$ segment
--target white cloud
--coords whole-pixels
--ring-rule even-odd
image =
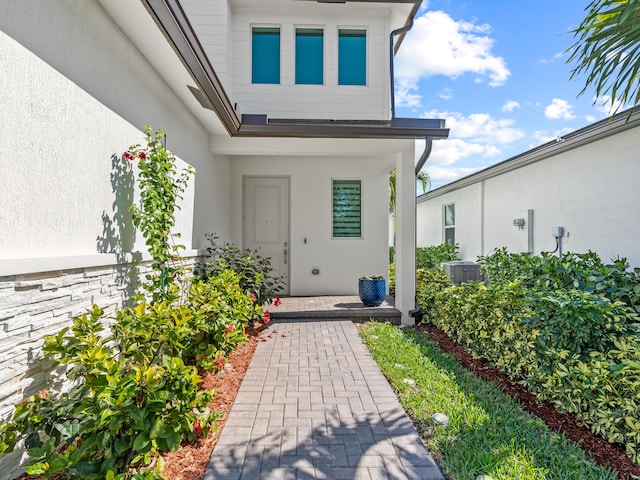
[[[514,120],[503,118],[493,118],[490,114],[479,113],[465,116],[460,113],[432,110],[421,115],[426,118],[442,118],[446,120],[446,125],[450,130],[450,137],[446,140],[434,142],[432,153],[425,167],[427,172],[432,178],[432,189],[475,172],[504,159],[503,148],[508,148],[510,144],[524,138],[524,131],[514,127]],[[417,151],[425,144],[416,143]],[[482,159],[483,166],[478,166],[478,159]]]
[[[420,102],[421,96],[417,94],[410,92],[417,90],[417,85],[413,84],[408,84],[406,85],[397,85],[395,93],[395,105],[398,107],[407,107],[411,108],[420,106]]]
[[[486,166],[469,168],[470,167],[450,168],[444,168],[436,166],[430,166],[427,162],[427,166],[425,169],[426,173],[431,177],[431,188],[433,189],[452,182],[486,168]]]
[[[554,98],[551,103],[545,107],[544,114],[547,119],[554,120],[562,119],[565,120],[569,120],[575,118],[572,105],[568,101],[556,98]]]
[[[438,96],[442,99],[445,100],[451,100],[453,97],[453,91],[449,88],[444,88],[439,94]]]
[[[503,106],[502,107],[502,111],[505,112],[510,112],[516,109],[521,107],[520,103],[516,101],[512,100],[507,100]]]
[[[490,145],[495,144],[509,144],[524,137],[524,131],[513,127],[515,120],[503,118],[499,119],[494,119],[491,115],[483,113],[478,113],[465,116],[457,112],[446,112],[434,110],[423,114],[423,118],[444,118],[446,121],[446,127],[450,129],[450,138],[466,139],[475,143],[481,143]]]
[[[414,26],[407,34],[395,60],[395,73],[399,91],[404,91],[404,97],[408,91],[417,90],[417,84],[420,79],[436,75],[445,75],[451,78],[456,78],[466,73],[476,74],[476,81],[483,82],[488,81],[489,85],[496,86],[503,85],[511,74],[503,58],[491,53],[495,41],[487,35],[492,32],[488,24],[478,25],[472,22],[457,21],[442,11],[429,11],[416,19]]]
[[[609,117],[616,113],[625,109],[626,107],[618,100],[612,103],[612,98],[609,94],[598,98],[594,98],[593,102],[597,105],[596,109],[607,117]]]
[[[575,130],[570,127],[566,127],[561,129],[551,131],[539,130],[534,131],[530,137],[533,141],[528,145],[528,149],[531,149],[549,142],[557,140],[557,138],[565,135]]]
[[[459,161],[472,156],[493,157],[499,154],[499,148],[470,142],[460,139],[448,139],[445,141],[435,143],[430,157],[427,163],[429,165],[445,166],[452,165]]]
[[[554,54],[552,58],[543,58],[538,61],[538,63],[544,64],[551,63],[556,60],[561,59],[566,56],[565,52],[562,51],[555,54]]]
[[[487,114],[474,114],[466,116],[456,112],[443,112],[434,110],[426,113],[422,117],[433,118],[444,118],[447,126],[450,130],[450,137],[446,140],[434,142],[432,153],[426,165],[426,170],[432,178],[432,189],[480,170],[502,159],[503,152],[501,148],[524,137],[524,133],[519,129],[512,127],[513,121],[509,119],[496,119]],[[478,166],[478,158],[486,160],[482,166]],[[417,143],[417,150],[423,149],[423,144]],[[474,159],[470,166],[470,159]]]

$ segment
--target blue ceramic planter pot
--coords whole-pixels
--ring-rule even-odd
[[[379,306],[384,301],[386,293],[386,283],[385,279],[365,279],[361,278],[359,281],[359,296],[361,301],[367,306]]]

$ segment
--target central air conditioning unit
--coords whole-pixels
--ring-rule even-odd
[[[475,262],[469,261],[453,261],[442,264],[444,271],[454,285],[459,285],[464,282],[471,281],[479,281],[482,279],[480,273],[480,265]]]

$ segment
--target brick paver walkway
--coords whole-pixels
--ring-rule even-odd
[[[382,374],[359,337],[355,325],[349,320],[305,320],[282,320],[271,325],[263,334],[264,341],[260,341],[206,471],[205,480],[238,479],[277,479],[282,480],[309,479],[400,479],[445,480]]]

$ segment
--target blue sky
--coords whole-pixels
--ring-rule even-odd
[[[425,171],[431,176],[433,189],[518,154],[608,116],[610,110],[607,99],[598,99],[594,105],[594,91],[588,90],[578,98],[584,84],[582,79],[570,80],[572,65],[567,65],[565,52],[574,40],[569,31],[576,28],[585,15],[586,0],[537,0],[533,2],[516,0],[424,0],[413,29],[408,33],[395,61],[396,83],[396,116],[403,117],[443,118],[451,130],[449,140],[436,141]]]

